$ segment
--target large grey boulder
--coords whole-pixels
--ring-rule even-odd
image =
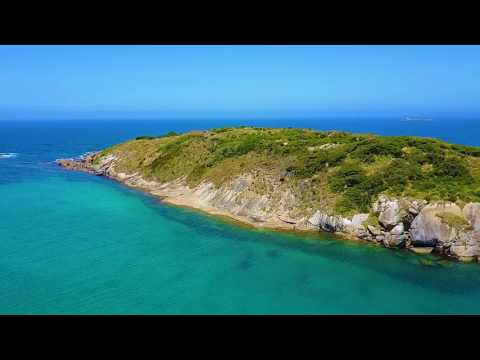
[[[319,228],[326,231],[333,232],[356,233],[364,235],[362,224],[368,219],[369,214],[358,214],[354,215],[352,219],[345,218],[340,216],[326,214],[319,211],[316,211],[307,221],[309,224]]]
[[[399,235],[390,233],[386,233],[382,241],[385,246],[385,247],[392,248],[397,248],[404,247],[405,245],[406,238],[404,234],[403,233]]]
[[[364,227],[360,227],[355,230],[354,235],[356,235],[358,238],[369,241],[375,241],[375,237],[372,236],[368,230],[367,231]]]
[[[369,214],[367,213],[362,213],[354,215],[351,221],[351,225],[353,229],[354,230],[355,230],[361,227],[363,228],[363,223],[368,220]]]
[[[480,256],[480,231],[459,231],[454,243],[448,248],[449,254],[461,260],[466,261],[471,261]]]
[[[403,223],[398,223],[390,232],[390,234],[395,235],[402,235],[404,232],[404,227]]]
[[[456,245],[452,245],[450,248],[450,254],[459,259],[463,261],[471,261],[475,259],[476,257],[480,256],[480,246]]]
[[[323,213],[319,211],[316,211],[315,214],[308,219],[308,223],[312,225],[320,228],[323,230],[331,232],[348,232],[351,228],[351,221],[345,218],[338,216],[334,216]]]
[[[476,231],[480,231],[480,203],[469,203],[465,205],[463,209],[463,213],[465,217]]]
[[[446,214],[446,213],[459,216],[463,216],[460,208],[455,203],[439,203],[425,206],[411,224],[410,231],[412,242],[414,246],[436,246],[437,243],[442,246],[449,246],[454,242],[457,235],[457,230],[456,228],[445,223],[438,215]]]
[[[401,222],[395,226],[390,232],[385,233],[384,238],[382,241],[385,246],[390,248],[393,247],[404,247],[406,242],[406,240],[405,231],[404,226]]]
[[[385,229],[390,231],[393,228],[398,224],[402,222],[407,218],[409,214],[408,210],[410,206],[410,203],[404,200],[400,200],[391,198],[381,195],[378,199],[373,205],[372,208],[375,214],[378,216],[379,222]]]

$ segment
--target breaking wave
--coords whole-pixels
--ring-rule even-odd
[[[17,156],[17,154],[15,153],[1,153],[0,151],[0,159],[7,158],[12,158]]]

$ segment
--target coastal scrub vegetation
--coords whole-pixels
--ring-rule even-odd
[[[308,129],[282,128],[255,128],[243,126],[238,128],[223,128],[179,134],[172,132],[159,136],[140,136],[135,139],[106,149],[103,154],[111,153],[120,154],[119,169],[128,172],[139,172],[149,179],[167,182],[182,177],[191,185],[196,185],[205,180],[220,185],[235,176],[244,173],[254,173],[259,177],[258,184],[263,183],[267,175],[278,182],[278,186],[288,186],[293,192],[306,201],[306,208],[322,203],[328,205],[330,209],[343,214],[348,214],[360,211],[368,213],[371,202],[380,194],[438,200],[464,202],[480,200],[480,148],[447,143],[438,139],[403,136],[379,136],[372,134],[357,134],[340,131],[316,131]],[[267,191],[264,184],[255,191]]]
[[[173,131],[171,131],[167,133],[162,135],[156,136],[139,136],[134,139],[136,140],[150,140],[165,137],[175,136],[179,135],[175,132]]]
[[[445,213],[441,213],[436,215],[437,217],[441,219],[442,222],[458,230],[463,231],[473,230],[473,228],[469,222],[464,218],[458,215],[446,212]]]

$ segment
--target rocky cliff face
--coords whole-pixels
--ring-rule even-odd
[[[431,203],[421,199],[398,199],[382,195],[372,204],[370,213],[357,214],[350,218],[315,209],[307,216],[299,218],[294,209],[299,206],[299,199],[285,186],[273,186],[268,195],[259,195],[253,187],[254,177],[248,173],[237,177],[219,187],[209,182],[203,182],[194,188],[189,188],[182,178],[166,183],[144,180],[138,173],[128,174],[115,171],[115,164],[118,159],[115,155],[102,156],[98,153],[90,153],[78,159],[58,160],[58,164],[66,168],[83,171],[112,178],[122,182],[129,186],[140,188],[159,196],[169,198],[170,202],[194,207],[208,211],[226,215],[260,226],[288,228],[300,230],[320,230],[344,234],[354,238],[377,243],[389,248],[406,248],[423,253],[434,252],[465,261],[480,260],[480,203],[468,203],[462,208],[451,202]]]

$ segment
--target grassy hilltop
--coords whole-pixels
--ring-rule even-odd
[[[128,173],[139,172],[148,180],[169,181],[183,176],[191,187],[205,180],[221,185],[241,173],[255,173],[255,190],[260,194],[269,192],[273,184],[269,179],[290,188],[308,209],[319,204],[340,214],[349,214],[369,211],[370,205],[378,194],[420,198],[431,200],[446,200],[459,202],[480,201],[480,147],[467,146],[450,144],[436,139],[405,136],[382,136],[334,131],[315,131],[307,129],[287,129],[241,127],[214,129],[207,131],[194,131],[179,135],[174,133],[154,137],[145,136],[105,149],[103,155],[113,153],[121,156],[116,169]]]

